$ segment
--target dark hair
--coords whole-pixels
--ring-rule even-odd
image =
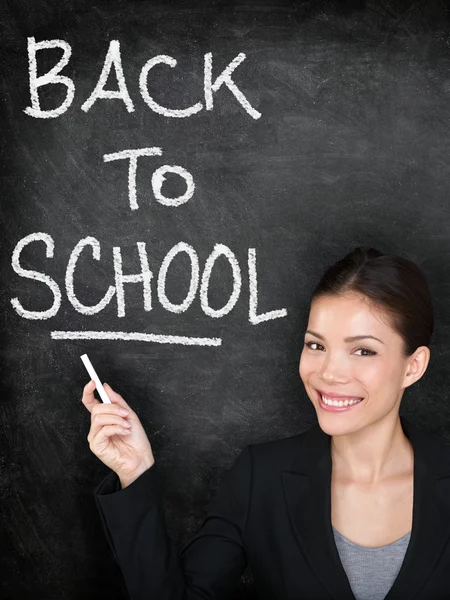
[[[396,255],[385,254],[374,248],[358,246],[343,258],[326,269],[312,294],[311,302],[320,296],[339,295],[352,292],[362,294],[376,309],[384,309],[388,316],[388,322],[404,340],[403,353],[405,357],[409,356],[420,346],[429,346],[434,327],[433,302],[425,276],[414,262]]]

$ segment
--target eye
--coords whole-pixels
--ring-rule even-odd
[[[361,355],[361,356],[365,356],[374,355],[377,353],[373,351],[366,348],[358,348],[357,351],[360,350],[363,352],[367,352],[368,354]]]
[[[309,347],[310,349],[314,350],[311,345],[316,344],[314,345],[321,346],[322,348],[324,347],[320,345],[322,344],[318,344],[317,342],[309,341],[310,342],[305,342],[305,346]]]

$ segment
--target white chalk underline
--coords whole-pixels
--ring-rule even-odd
[[[51,331],[51,339],[68,339],[111,340],[140,341],[149,342],[203,346],[207,345],[212,346],[219,346],[222,342],[221,338],[196,337],[155,334],[149,334],[134,332],[108,331]]]

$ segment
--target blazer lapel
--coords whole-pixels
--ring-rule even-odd
[[[347,576],[340,560],[334,540],[331,522],[331,462],[330,445],[331,437],[323,432],[317,424],[303,434],[302,446],[287,470],[283,471],[283,483],[287,508],[295,535],[306,560],[318,579],[334,600],[355,600]]]
[[[412,530],[409,544],[399,574],[384,600],[403,600],[407,598],[412,600],[416,597],[436,566],[443,551],[450,538],[450,465],[446,454],[442,453],[442,448],[431,435],[417,428],[405,418],[401,417],[402,426],[414,449],[414,494]]]
[[[331,475],[332,465],[330,449],[331,438],[317,424],[302,435],[302,445],[289,467],[282,474],[286,505],[297,541],[310,567],[333,600],[355,600],[347,576],[340,560],[334,539],[331,522]],[[404,417],[400,416],[402,428],[414,447],[414,498],[412,531],[410,541],[399,574],[384,600],[413,600],[433,571],[446,544],[450,539],[450,464],[440,445],[427,433],[419,429]]]

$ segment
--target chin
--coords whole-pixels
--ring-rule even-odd
[[[353,423],[349,422],[349,420],[337,418],[336,419],[337,415],[331,415],[319,416],[318,414],[318,422],[320,427],[327,435],[334,436],[345,435],[357,432],[361,429],[361,426],[356,425]],[[340,418],[344,415],[339,415]]]

